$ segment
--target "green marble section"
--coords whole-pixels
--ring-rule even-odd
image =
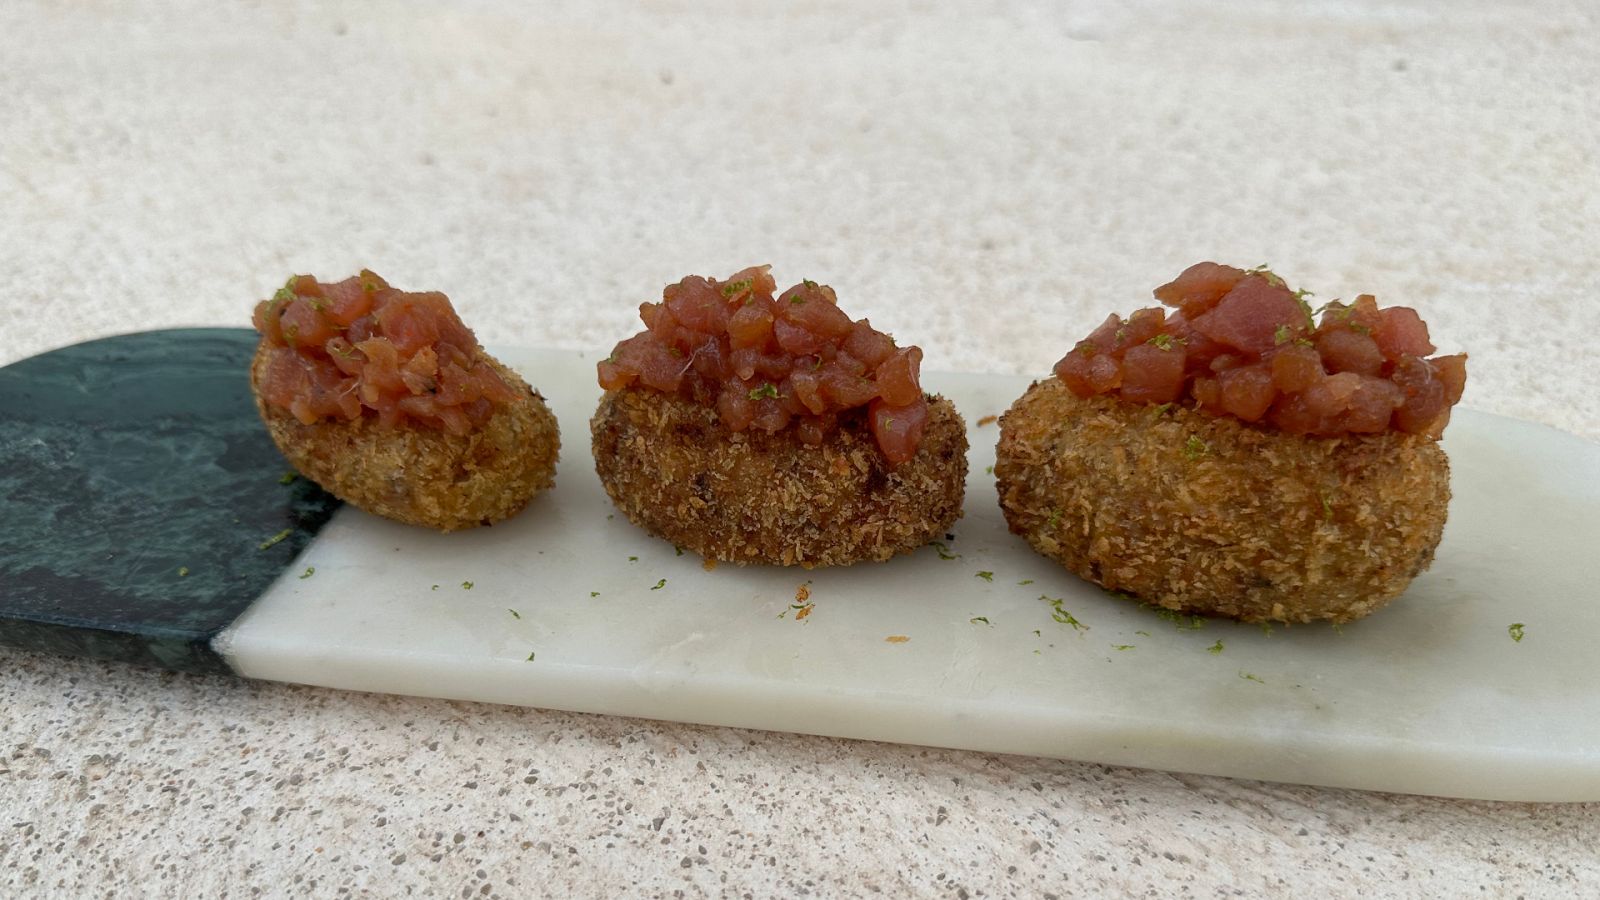
[[[250,397],[247,368],[257,338],[244,329],[184,329],[126,335],[63,348],[0,370],[0,643],[196,672],[229,672],[209,643],[279,576],[336,510],[340,502],[299,477],[284,484],[289,467],[267,437]]]

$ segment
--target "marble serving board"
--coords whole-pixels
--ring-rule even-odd
[[[1533,801],[1600,801],[1600,611],[1589,563],[1600,534],[1600,447],[1542,426],[1461,410],[1447,436],[1456,496],[1435,566],[1390,608],[1352,626],[1275,628],[1166,617],[1083,584],[1006,532],[990,474],[997,428],[976,422],[1004,410],[1029,382],[1023,377],[927,374],[925,385],[952,398],[967,419],[972,447],[965,516],[941,543],[888,563],[836,570],[716,567],[644,535],[614,512],[591,469],[586,422],[598,398],[590,355],[517,349],[497,351],[549,399],[565,433],[557,486],[510,523],[447,536],[398,525],[345,507],[300,480],[280,483],[285,468],[254,421],[243,374],[252,339],[247,331],[207,330],[127,336],[45,355],[0,371],[0,458],[6,526],[0,540],[0,640],[20,645],[304,684],[1033,755],[1279,781],[1475,798]]]

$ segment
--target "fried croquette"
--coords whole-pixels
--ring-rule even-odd
[[[1011,530],[1085,579],[1168,609],[1254,621],[1349,621],[1369,614],[1399,595],[1430,564],[1443,533],[1450,496],[1448,459],[1437,443],[1466,384],[1466,356],[1427,357],[1435,350],[1424,321],[1409,307],[1380,308],[1371,295],[1323,305],[1320,325],[1305,296],[1263,266],[1248,270],[1203,261],[1153,292],[1174,313],[1155,307],[1108,319],[1056,364],[1054,379],[1034,384],[1002,419],[996,471],[1001,504]]]
[[[542,399],[521,378],[482,349],[443,295],[396,291],[370,271],[338,283],[320,283],[309,276],[298,276],[272,298],[257,306],[255,322],[263,337],[251,366],[251,383],[259,411],[277,447],[302,475],[363,510],[401,522],[450,531],[501,521],[523,509],[537,492],[552,485],[560,441],[556,420]]]
[[[832,288],[807,279],[779,293],[766,265],[739,271],[725,282],[692,275],[664,288],[662,302],[640,305],[645,330],[621,342],[596,368],[600,386],[607,391],[591,424],[597,469],[609,494],[631,521],[711,560],[825,567],[886,558],[924,544],[959,518],[966,470],[964,424],[948,402],[921,391],[921,351],[843,313]]]
[[[669,542],[713,560],[818,567],[886,560],[924,545],[946,531],[960,517],[966,470],[967,443],[964,422],[947,399],[927,396],[928,419],[915,457],[893,466],[880,451],[870,430],[859,419],[844,421],[817,446],[805,445],[786,432],[731,431],[721,422],[715,409],[676,395],[637,387],[607,391],[591,423],[597,472],[611,499],[632,522]]]
[[[1259,428],[1185,407],[1130,404],[1110,396],[1077,397],[1057,378],[1036,383],[1003,415],[995,469],[1001,506],[1011,529],[1043,554],[1088,581],[1163,608],[1254,622],[1346,622],[1369,614],[1398,596],[1431,562],[1442,535],[1450,493],[1448,459],[1433,439],[1398,432],[1313,439]]]
[[[448,532],[502,521],[521,511],[538,492],[552,486],[561,442],[557,422],[542,397],[513,372],[485,355],[486,363],[495,366],[505,380],[522,394],[521,398],[500,408],[483,424],[462,435],[407,422],[385,425],[372,416],[346,421],[326,419],[307,425],[281,409],[267,407],[258,397],[257,404],[273,441],[295,469],[330,493],[373,515]],[[258,352],[251,381],[258,379],[263,359]]]

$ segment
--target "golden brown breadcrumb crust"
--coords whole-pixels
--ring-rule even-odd
[[[592,421],[593,452],[599,477],[615,504],[631,521],[653,534],[712,560],[817,567],[886,560],[924,545],[948,529],[960,516],[965,482],[967,441],[963,420],[946,399],[929,395],[929,416],[918,453],[909,462],[890,468],[864,423],[842,424],[819,447],[804,446],[788,431],[772,434],[756,429],[729,433],[712,409],[689,400],[648,389],[628,388],[605,393]]]
[[[1371,613],[1402,593],[1413,578],[1429,566],[1442,535],[1450,493],[1448,458],[1432,439],[1397,433],[1321,438],[1298,437],[1177,406],[1156,407],[1105,397],[1080,398],[1054,378],[1033,384],[1001,419],[996,469],[1001,506],[1012,531],[1086,580],[1168,609],[1258,622],[1350,621]]]
[[[552,485],[560,446],[558,425],[543,399],[515,373],[482,350],[475,351],[476,360],[491,365],[522,399],[497,410],[483,427],[463,436],[409,422],[388,428],[371,416],[352,421],[325,420],[306,426],[285,410],[266,407],[255,389],[257,406],[275,444],[301,474],[342,499],[374,515],[448,532],[503,520],[522,510],[537,492]],[[250,372],[253,391],[264,371],[266,356],[264,343],[257,353]]]

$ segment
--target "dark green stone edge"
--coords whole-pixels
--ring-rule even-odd
[[[0,370],[0,644],[193,672],[232,672],[211,642],[288,569],[341,503],[304,479],[284,477],[291,471],[266,434],[249,395],[248,366],[257,338],[249,329],[204,328],[152,331],[97,340],[41,354]]]

